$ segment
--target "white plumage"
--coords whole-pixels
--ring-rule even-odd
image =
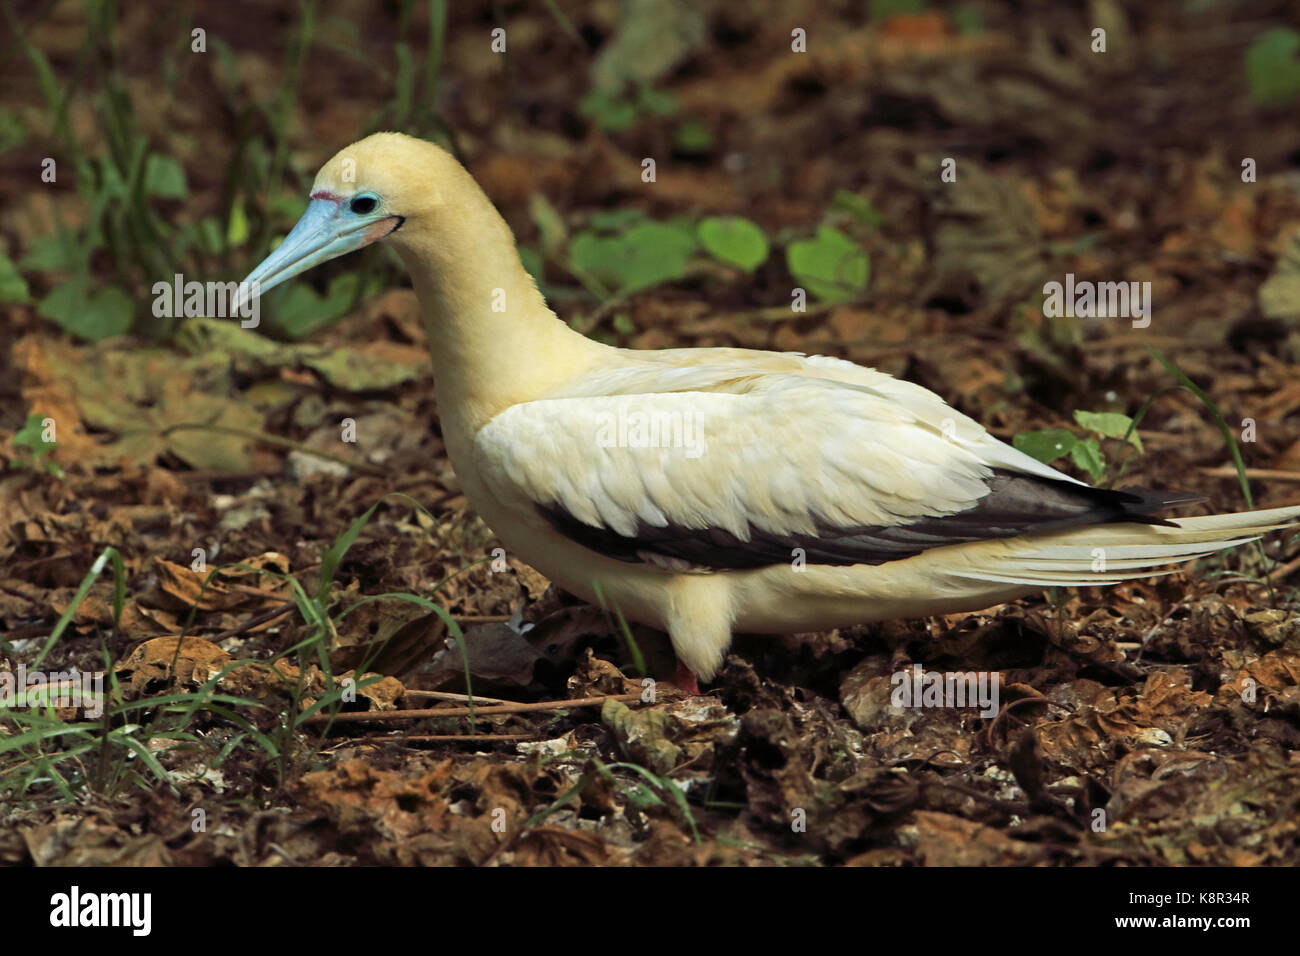
[[[512,551],[563,588],[668,632],[681,662],[699,678],[713,677],[735,631],[785,632],[982,608],[1051,586],[1111,584],[1241,544],[1300,518],[1299,507],[1160,522],[1156,512],[1187,497],[1093,489],[1021,453],[919,386],[838,359],[733,349],[619,350],[588,340],[553,316],[519,261],[508,227],[462,167],[438,147],[397,134],[377,134],[340,152],[318,174],[309,211],[283,244],[249,278],[267,288],[329,258],[382,238],[395,246],[412,275],[430,338],[443,434],[453,464],[472,504]]]
[[[632,536],[638,518],[653,527],[720,528],[747,542],[750,524],[774,534],[816,534],[815,518],[840,526],[889,525],[968,510],[990,491],[986,483],[996,467],[1069,482],[1073,480],[996,439],[930,393],[885,387],[906,384],[848,363],[783,354],[722,350],[733,364],[670,368],[653,362],[619,367],[582,379],[548,397],[508,408],[474,436],[476,465],[495,495],[560,507],[583,522]],[[711,362],[711,349],[665,355]],[[760,371],[751,367],[757,363],[787,365],[788,371]],[[844,378],[808,377],[807,372],[843,374]]]

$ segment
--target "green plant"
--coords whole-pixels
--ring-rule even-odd
[[[872,20],[879,20],[898,14],[913,15],[923,13],[927,6],[926,0],[869,0],[869,12]]]
[[[684,793],[676,783],[666,776],[659,775],[640,765],[628,762],[616,762],[606,765],[595,759],[596,767],[601,774],[611,780],[615,780],[613,770],[628,769],[643,778],[645,784],[634,784],[626,789],[628,797],[639,810],[662,806],[673,809],[690,828],[694,841],[699,845],[701,837],[695,820]]]
[[[0,153],[23,144],[27,140],[28,130],[18,114],[12,110],[0,106]]]
[[[949,12],[949,15],[960,34],[969,36],[981,33],[985,28],[984,16],[976,2],[964,2],[954,5]]]
[[[707,217],[699,223],[697,234],[701,245],[712,255],[719,260],[747,271],[751,272],[768,259],[770,247],[767,237],[761,228],[748,219],[737,216],[723,217]]]
[[[272,168],[253,141],[241,143],[221,194],[229,199],[222,213],[191,222],[178,222],[159,207],[188,199],[188,183],[180,162],[160,151],[140,129],[138,109],[128,93],[114,45],[116,6],[111,0],[87,0],[87,31],[81,59],[88,68],[76,70],[61,84],[44,53],[33,43],[7,3],[0,8],[16,42],[36,76],[42,99],[52,119],[49,134],[58,151],[44,163],[43,172],[53,182],[72,181],[87,212],[82,225],[73,227],[57,219],[54,233],[34,239],[18,264],[23,271],[44,274],[50,289],[37,303],[38,313],[78,337],[95,341],[131,330],[158,336],[170,335],[179,320],[154,316],[152,310],[135,308],[135,293],[181,273],[195,279],[209,274],[226,280],[232,271],[231,251],[248,241],[249,229],[244,200],[265,184]],[[71,128],[67,106],[93,83],[95,112],[100,125],[93,152]],[[91,263],[106,258],[112,275],[105,282]]]
[[[885,217],[869,200],[858,194],[839,188],[832,197],[832,208],[844,212],[858,221],[874,229],[880,229],[885,224]]]
[[[1286,27],[1276,27],[1259,34],[1244,53],[1244,66],[1247,83],[1252,99],[1261,106],[1287,102],[1300,95],[1300,32]]]
[[[1099,438],[1108,438],[1126,441],[1142,453],[1143,449],[1134,419],[1120,413],[1096,413],[1079,410],[1074,413],[1075,422],[1098,437],[1079,437],[1066,429],[1054,428],[1016,434],[1013,438],[1014,447],[1040,461],[1050,463],[1068,457],[1095,482],[1099,482],[1105,473],[1106,463]]]
[[[370,601],[394,598],[415,603],[441,616],[468,663],[463,633],[445,609],[420,596],[408,594],[376,595],[360,600],[331,618],[331,583],[338,566],[378,507],[378,502],[341,532],[322,557],[319,584],[310,594],[295,577],[238,563],[214,568],[205,577],[199,597],[222,571],[237,568],[276,578],[288,584],[293,602],[308,630],[304,638],[266,661],[234,660],[196,689],[124,701],[106,645],[102,653],[110,687],[103,713],[95,720],[64,721],[53,709],[27,708],[30,701],[19,699],[16,707],[0,708],[0,720],[9,725],[9,733],[0,736],[0,792],[20,799],[30,792],[52,787],[64,799],[75,800],[83,790],[112,795],[128,784],[148,789],[161,783],[176,792],[173,776],[160,761],[169,753],[183,749],[208,753],[208,767],[215,769],[240,746],[250,745],[274,763],[281,786],[299,762],[315,757],[315,744],[303,733],[311,719],[323,712],[337,718],[347,697],[380,677],[372,674],[354,685],[336,680],[329,659],[329,642],[339,622],[351,611]],[[268,709],[263,701],[220,693],[218,686],[232,671],[254,664],[263,665],[293,656],[299,663],[295,685],[286,689],[293,704],[258,726],[248,712]],[[37,670],[58,642],[104,569],[112,568],[114,629],[124,608],[127,584],[122,556],[110,546],[97,558],[29,667]],[[318,664],[326,689],[306,707],[308,667]],[[201,717],[206,722],[215,717],[231,729],[226,740],[195,728]],[[195,601],[179,636],[187,636],[198,609]],[[365,674],[365,662],[355,672]]]
[[[46,440],[45,419],[39,413],[33,413],[28,418],[21,429],[16,433],[12,441],[16,448],[29,450],[30,462],[22,457],[15,459],[16,466],[42,470],[55,477],[63,477],[63,471],[57,463],[44,457],[52,451],[56,442]]]
[[[593,216],[593,228],[582,232],[574,237],[568,248],[569,266],[576,275],[596,280],[597,286],[622,295],[627,295],[682,278],[686,272],[687,263],[697,247],[694,231],[689,228],[646,220],[638,221],[625,228],[616,227],[613,231],[602,229]]]
[[[1190,392],[1199,400],[1211,415],[1233,462],[1247,508],[1255,508],[1244,461],[1236,439],[1216,403],[1177,366],[1161,352],[1153,347],[1148,346],[1148,351],[1165,369],[1176,382],[1178,387]]]
[[[586,94],[578,104],[578,113],[591,119],[596,126],[608,132],[620,132],[632,128],[642,116],[648,115],[665,117],[675,115],[679,108],[676,98],[670,93],[655,90],[647,84],[637,84],[627,91],[612,92],[608,90],[596,89]]]
[[[0,258],[0,302],[30,302],[25,273],[39,277],[48,291],[38,297],[37,313],[77,337],[91,342],[128,332],[169,339],[182,324],[180,316],[159,316],[136,302],[158,282],[170,282],[177,273],[189,280],[227,282],[242,276],[265,253],[281,224],[300,215],[307,182],[289,163],[289,139],[310,52],[318,34],[317,0],[303,0],[296,26],[287,39],[282,83],[269,101],[248,103],[243,93],[238,58],[218,35],[209,36],[213,79],[221,107],[237,119],[238,140],[217,190],[222,206],[214,213],[192,221],[174,213],[191,197],[184,167],[141,131],[140,106],[129,93],[114,42],[118,5],[111,0],[86,0],[87,28],[77,69],[62,81],[8,3],[0,5],[0,14],[36,78],[51,125],[46,134],[56,148],[47,174],[74,184],[87,215],[78,227],[57,219],[54,232],[32,240],[16,266]],[[429,0],[429,32],[422,76],[415,67],[414,45],[406,39],[415,0],[401,0],[392,97],[372,118],[371,129],[397,127],[455,144],[436,107],[447,20],[446,0]],[[303,280],[269,293],[265,330],[282,338],[303,339],[349,311],[384,280],[372,276],[374,257],[366,257],[357,273],[337,277],[322,296]],[[90,143],[72,129],[67,110],[75,97],[92,96],[100,128]],[[161,53],[164,88],[174,89],[190,47],[187,33],[182,44]],[[14,114],[0,110],[0,149],[28,136]],[[335,43],[337,52],[355,55],[354,47]]]
[[[547,806],[537,811],[525,821],[515,839],[531,828],[540,824],[556,812],[571,803],[597,776],[606,778],[621,788],[631,803],[640,811],[662,806],[677,816],[691,829],[693,839],[697,844],[701,842],[699,830],[684,792],[674,781],[637,764],[629,762],[612,762],[607,764],[594,756],[575,784],[561,794]],[[625,770],[640,776],[643,782],[629,782],[619,779],[614,773],[618,770]]]
[[[11,259],[0,252],[0,304],[14,303],[19,304],[27,304],[32,301],[27,283]]]
[[[612,611],[618,627],[614,627],[614,621],[609,622],[611,627],[622,639],[632,659],[632,667],[635,674],[643,676],[647,673],[644,656],[621,609],[615,605],[611,609],[610,604],[599,581],[593,579],[592,584],[600,607],[608,614]]]
[[[714,143],[714,137],[709,128],[701,121],[693,117],[686,117],[678,124],[673,134],[673,144],[675,149],[686,154],[703,154],[712,150]]]
[[[794,278],[820,300],[831,303],[851,301],[866,289],[870,271],[869,255],[860,245],[834,226],[821,225],[815,237],[791,242],[786,249],[787,265]]]

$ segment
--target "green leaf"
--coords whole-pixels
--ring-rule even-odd
[[[16,112],[8,109],[0,108],[0,153],[21,145],[27,140],[28,130]]]
[[[69,333],[86,340],[94,342],[127,332],[133,323],[133,301],[121,290],[112,286],[93,289],[89,277],[81,275],[59,284],[37,306],[38,314],[54,322]]]
[[[832,202],[833,206],[846,212],[873,228],[878,229],[884,225],[885,219],[882,213],[873,206],[871,202],[864,197],[844,189],[838,189],[834,195]]]
[[[236,201],[231,207],[226,232],[226,243],[228,248],[237,248],[248,240],[250,233],[249,223],[242,202]]]
[[[377,350],[346,348],[337,348],[323,355],[306,355],[302,360],[303,364],[319,373],[336,387],[355,392],[386,390],[417,380],[424,372],[428,358],[417,349],[393,350]]]
[[[705,249],[717,259],[751,272],[764,262],[769,254],[769,243],[763,229],[744,217],[732,216],[728,217],[708,217],[701,222],[698,228],[698,238]]]
[[[638,809],[643,811],[651,808],[666,806],[665,802],[660,798],[647,786],[639,784],[632,784],[625,792],[628,799]]]
[[[637,104],[599,90],[594,90],[579,100],[578,109],[580,114],[590,119],[601,129],[608,132],[621,132],[630,128],[635,124],[639,114]]]
[[[271,197],[267,214],[273,221],[284,221],[295,222],[303,214],[303,202],[300,196],[296,192],[287,191],[275,194]],[[280,236],[278,241],[282,241],[285,236]]]
[[[1095,483],[1100,480],[1104,472],[1105,464],[1098,440],[1094,438],[1087,438],[1076,441],[1070,452],[1071,457],[1076,466],[1087,473]]]
[[[161,154],[154,153],[149,155],[145,165],[144,186],[147,194],[163,198],[176,199],[185,198],[188,192],[185,172],[180,163],[173,157]]]
[[[1296,56],[1300,51],[1300,33],[1287,27],[1278,26],[1257,36],[1245,53],[1245,81],[1251,90],[1251,98],[1260,104],[1285,103],[1300,93],[1300,60]]]
[[[617,5],[618,21],[614,34],[602,44],[590,71],[593,88],[603,91],[617,91],[629,85],[640,87],[650,86],[708,42],[708,21],[703,5],[686,0],[621,0]]]
[[[1098,413],[1076,410],[1073,416],[1078,424],[1104,437],[1122,440],[1126,439],[1137,448],[1140,453],[1144,450],[1135,428],[1131,434],[1128,433],[1133,421],[1129,416],[1119,413]]]
[[[206,216],[194,224],[194,233],[203,249],[209,254],[215,256],[220,255],[223,251],[223,239],[221,225],[218,219],[214,216]]]
[[[360,278],[358,273],[345,273],[332,279],[324,296],[319,295],[305,282],[292,283],[271,314],[270,325],[293,341],[300,341],[310,337],[321,329],[340,319],[348,310],[356,295]]]
[[[392,110],[396,127],[400,128],[406,126],[413,97],[415,80],[414,63],[410,43],[399,42],[394,45],[394,57],[396,64]]]
[[[36,74],[39,87],[46,106],[51,113],[57,111],[63,99],[57,77],[47,58],[34,44],[28,42],[24,44],[26,53]]]
[[[567,241],[568,231],[562,216],[542,193],[534,193],[529,200],[529,213],[539,232],[541,250],[544,255],[550,257],[557,256]]]
[[[923,13],[926,8],[926,0],[870,0],[869,5],[870,19],[877,20],[900,14],[914,15]]]
[[[1251,97],[1257,103],[1262,105],[1286,102],[1294,98],[1300,90],[1300,32],[1290,28],[1276,27],[1261,34],[1254,40],[1244,54],[1245,73]]]
[[[355,542],[377,508],[379,503],[377,502],[364,513],[352,521],[349,526],[331,545],[322,556],[319,582],[315,599],[323,606],[327,600],[334,575],[338,566],[347,552]]]
[[[0,252],[0,304],[7,303],[27,304],[32,301],[27,283],[18,270],[15,264],[4,254]]]
[[[712,133],[701,121],[692,117],[685,119],[679,124],[674,132],[674,146],[679,152],[692,154],[705,153],[712,149],[714,142]]]
[[[631,293],[681,278],[685,273],[687,263],[696,246],[694,238],[686,231],[663,223],[644,222],[634,226],[621,235],[606,238],[587,231],[579,234],[570,245],[569,256],[572,267],[591,274],[620,293]]]
[[[365,351],[358,349],[334,349],[324,355],[311,355],[303,359],[303,364],[324,376],[329,383],[349,392],[379,392],[415,381],[424,373],[425,365],[428,360],[415,349],[411,349],[413,358],[399,362],[382,352]]]
[[[588,224],[591,229],[599,231],[619,231],[638,223],[647,221],[647,215],[638,208],[630,208],[593,212],[588,219]]]
[[[815,238],[793,242],[786,248],[787,264],[792,275],[819,299],[826,302],[842,302],[851,300],[866,288],[869,275],[869,257],[865,250],[838,229],[825,225],[820,227]]]
[[[540,288],[543,282],[544,268],[544,260],[542,255],[536,248],[526,245],[519,245],[517,249],[521,262],[525,269],[529,273]]]
[[[1074,434],[1064,429],[1046,429],[1036,431],[1019,433],[1013,436],[1013,447],[1043,463],[1049,463],[1069,454],[1079,441]]]
[[[670,92],[656,90],[647,86],[640,89],[638,100],[640,106],[648,112],[658,115],[665,116],[674,115],[680,107],[676,97]]]
[[[985,29],[985,23],[983,15],[976,3],[970,2],[956,4],[950,11],[949,15],[960,34],[968,36],[980,33]]]
[[[14,446],[28,448],[37,459],[42,455],[49,452],[54,442],[45,442],[44,437],[44,416],[37,412],[33,412],[29,416],[22,427],[15,433],[11,441]]]
[[[13,435],[12,444],[18,448],[27,448],[33,457],[30,463],[32,467],[40,466],[48,473],[57,477],[63,477],[63,471],[57,463],[51,460],[42,460],[55,448],[56,442],[45,440],[44,416],[38,412],[33,412],[28,418],[21,429]],[[15,463],[22,466],[29,464],[20,457]]]
[[[69,231],[61,232],[34,237],[29,243],[29,251],[19,262],[20,268],[31,271],[84,273],[89,269],[88,256]]]
[[[1156,348],[1147,344],[1146,349],[1166,370],[1175,381],[1198,398],[1210,413],[1232,458],[1247,507],[1253,509],[1254,503],[1245,464],[1233,430],[1229,427],[1216,403],[1175,364]]]
[[[101,553],[82,580],[71,601],[65,609],[45,643],[31,665],[34,670],[38,668],[71,621],[76,611],[85,599],[99,574],[111,563],[114,574],[119,578],[124,578],[125,574],[119,552],[109,545]],[[115,594],[118,587],[125,587],[121,583],[115,587]]]

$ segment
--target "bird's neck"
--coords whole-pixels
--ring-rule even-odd
[[[475,208],[460,210],[448,227],[439,226],[436,236],[429,233],[414,235],[399,247],[419,298],[433,361],[440,415],[446,432],[449,425],[467,438],[509,406],[543,397],[602,362],[611,349],[581,335],[555,316],[520,261],[511,231],[482,193]]]

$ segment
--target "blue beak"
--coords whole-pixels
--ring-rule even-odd
[[[238,303],[255,297],[324,262],[365,246],[378,237],[373,234],[378,217],[347,215],[343,202],[327,199],[312,199],[298,222],[278,247],[250,273],[241,285],[238,294]]]

